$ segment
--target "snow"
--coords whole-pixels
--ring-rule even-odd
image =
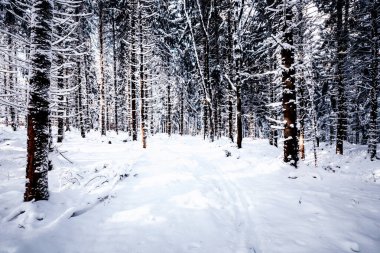
[[[149,139],[147,150],[142,149],[140,142],[123,142],[129,137],[122,133],[117,136],[113,133],[101,138],[98,132],[90,132],[87,138],[82,139],[77,131],[66,133],[64,144],[56,144],[56,151],[52,155],[54,170],[49,173],[50,200],[31,203],[22,203],[25,175],[26,131],[22,130],[14,133],[10,128],[0,127],[0,252],[26,252],[30,253],[59,252],[237,252],[245,253],[348,252],[378,253],[380,248],[380,161],[371,162],[367,155],[365,146],[345,144],[345,156],[334,155],[334,148],[323,143],[318,150],[318,168],[313,167],[314,162],[310,149],[306,160],[301,162],[297,170],[282,162],[282,149],[269,146],[267,140],[254,140],[244,139],[243,149],[238,149],[226,139],[210,143],[199,137],[157,135]]]

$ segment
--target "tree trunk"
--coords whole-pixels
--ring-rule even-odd
[[[84,111],[83,104],[83,97],[82,80],[81,63],[80,59],[78,59],[77,64],[77,73],[78,95],[78,99],[79,125],[80,130],[82,139],[83,138],[85,138],[85,131],[83,115],[83,109]]]
[[[205,140],[208,134],[208,107],[206,99],[204,99],[203,104],[203,137]]]
[[[3,78],[3,83],[4,95],[7,95],[8,91],[7,93],[7,81],[8,77],[6,76],[9,75],[5,72],[4,71]],[[5,107],[5,126],[8,126],[8,107],[9,106]],[[4,53],[4,61],[6,57],[6,56]]]
[[[86,101],[86,130],[89,131],[89,129],[93,129],[93,126],[90,111],[89,104],[90,98],[89,93],[90,89],[89,85],[88,76],[90,72],[89,67],[87,54],[85,54],[84,57],[84,73],[85,83]],[[88,44],[86,41],[86,50],[89,50]]]
[[[104,31],[103,24],[103,5],[102,1],[99,1],[99,26],[98,30],[99,36],[99,48],[100,70],[99,91],[99,104],[100,110],[99,114],[100,120],[99,120],[101,135],[104,136],[106,135],[106,105],[105,90],[104,69],[104,44],[103,29]]]
[[[172,111],[171,104],[171,88],[170,84],[168,85],[167,86],[167,114],[166,127],[166,131],[169,136],[171,136],[171,130],[172,126],[171,117],[171,109]]]
[[[179,134],[182,136],[184,133],[184,86],[182,82],[181,84],[180,101],[180,119],[179,130]]]
[[[64,117],[66,109],[66,105],[64,100],[65,96],[61,94],[59,95],[58,96],[58,126],[57,139],[57,143],[61,143],[63,141],[64,137]],[[61,92],[64,88],[64,83],[63,76],[64,74],[63,57],[62,55],[58,53],[57,56],[57,60],[56,62],[59,69],[58,68],[57,77],[57,83],[58,91]],[[61,27],[57,25],[57,29],[58,35],[62,34]]]
[[[277,129],[271,127],[269,135],[269,139],[270,145],[272,145],[276,147],[278,147],[278,134]],[[274,90],[275,89],[274,84],[272,78],[272,76],[269,77],[269,81],[270,91],[269,89],[270,96],[269,101],[270,99],[270,103],[275,103],[275,99]],[[270,115],[271,118],[277,120],[277,117],[276,110],[274,107],[270,109]],[[270,66],[270,71],[273,70],[272,67],[271,63]]]
[[[299,147],[300,159],[304,160],[305,158],[305,142],[304,144],[305,138],[305,107],[304,88],[304,82],[301,81],[300,84],[299,93],[300,91],[299,102],[299,125],[300,123],[299,132]]]
[[[12,37],[9,35],[8,34],[8,38],[9,58],[8,62],[9,70],[9,90],[12,94],[11,98],[10,96],[10,101],[13,105],[14,104],[16,95],[14,89],[15,84],[14,73],[14,69],[12,65],[14,64],[14,60],[12,58],[12,52],[16,50],[15,48],[16,47],[12,45],[13,43]],[[14,106],[10,105],[11,126],[14,132],[15,131],[17,130],[16,115],[16,111]]]
[[[117,60],[116,53],[116,37],[115,20],[114,9],[112,9],[112,31],[113,51],[113,72],[114,92],[114,97],[115,101],[114,112],[115,130],[118,135],[118,118],[119,100],[117,82],[117,63],[116,58]]]
[[[343,142],[346,137],[346,126],[347,122],[345,104],[345,95],[344,72],[344,64],[347,46],[346,45],[346,39],[347,34],[343,26],[343,8],[346,0],[337,0],[337,54],[337,71],[336,75],[337,81],[337,126],[336,147],[336,154],[339,154],[343,155]]]
[[[133,141],[137,141],[137,120],[136,93],[137,72],[136,65],[137,67],[136,45],[136,13],[137,9],[136,5],[135,0],[131,2],[132,13],[131,18],[131,91],[130,89],[131,95],[131,99],[130,97],[131,105],[131,123],[132,139]]]
[[[293,14],[291,8],[285,5],[285,23],[283,29],[284,35],[283,39],[283,43],[290,45],[287,47],[283,47],[281,51],[282,65],[282,75],[283,97],[283,104],[282,102],[285,125],[284,128],[284,162],[290,162],[291,166],[297,167],[298,155],[297,129],[296,122],[297,117],[296,108],[296,98],[295,81],[294,74],[295,76],[294,62],[293,36],[292,28],[289,23],[293,18]]]
[[[236,88],[236,116],[237,138],[237,147],[240,148],[242,147],[242,137],[243,139],[242,132],[242,114],[241,91],[241,87],[240,72],[242,56],[242,51],[241,44],[239,36],[240,29],[239,24],[240,23],[239,16],[239,0],[234,0],[234,24],[233,47],[233,51],[235,72],[235,76],[234,80]]]
[[[233,49],[232,32],[232,19],[231,14],[232,10],[231,5],[228,11],[227,21],[228,29],[228,37],[227,54],[228,70],[232,72],[231,69],[233,69],[232,54],[233,54],[232,49]],[[234,141],[233,118],[233,100],[232,102],[233,94],[233,90],[231,85],[228,81],[228,88],[227,92],[228,100],[228,134],[229,138],[233,143]]]
[[[123,110],[124,114],[123,115],[123,130],[125,131],[129,131],[130,129],[129,125],[130,119],[129,114],[130,110],[129,104],[130,100],[128,76],[129,75],[128,71],[127,58],[128,53],[127,52],[127,46],[125,41],[121,39],[120,44],[120,67],[119,65],[120,72],[119,70],[120,74],[121,85],[124,89],[124,99],[123,104],[124,102]]]
[[[147,147],[147,135],[146,120],[147,122],[146,115],[146,109],[145,105],[146,101],[146,90],[144,77],[144,57],[143,52],[144,54],[143,45],[143,32],[142,9],[141,0],[139,2],[139,35],[140,57],[140,100],[141,98],[140,109],[141,113],[140,115],[141,121],[140,119],[141,125],[141,131],[143,148]]]
[[[46,200],[49,198],[47,173],[49,169],[49,160],[48,156],[49,150],[49,125],[50,103],[49,90],[50,86],[51,56],[52,25],[53,13],[53,1],[49,0],[33,0],[31,31],[30,82],[30,99],[28,107],[28,125],[27,136],[28,134],[27,149],[26,186],[24,196],[24,201],[39,200]]]
[[[370,95],[370,102],[371,106],[370,117],[369,129],[368,140],[368,149],[371,161],[376,158],[378,138],[377,122],[378,108],[378,73],[378,40],[379,42],[377,21],[378,15],[378,0],[373,0],[373,5],[371,11],[371,35],[372,39],[371,52],[371,72]]]
[[[209,111],[208,112],[207,114],[208,118],[208,135],[211,141],[214,141],[214,128],[213,115],[212,110],[213,112],[212,103],[213,105],[213,100],[210,81],[210,70],[209,65],[210,51],[208,35],[205,33],[204,37],[205,43],[204,47],[205,47],[204,71],[204,78],[205,78],[204,82],[206,86],[206,90],[204,91],[208,94],[205,97],[206,106],[205,110]]]
[[[150,82],[150,109],[151,107],[150,112],[150,132],[153,137],[154,134],[154,115],[153,98],[153,89],[152,82]]]

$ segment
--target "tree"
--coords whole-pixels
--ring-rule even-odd
[[[104,36],[103,32],[104,28],[104,24],[103,13],[104,9],[103,4],[103,0],[99,0],[98,6],[99,10],[99,22],[98,26],[99,46],[99,61],[100,66],[99,71],[100,78],[99,79],[99,113],[100,121],[99,119],[101,135],[105,136],[106,134],[106,107],[107,107],[106,103],[105,90],[104,63],[105,59],[104,52]]]
[[[130,73],[130,84],[131,84],[130,88],[131,118],[131,122],[132,138],[135,142],[137,139],[137,100],[137,93],[136,95],[137,87],[137,81],[138,76],[137,69],[137,42],[136,33],[138,22],[137,11],[138,13],[136,0],[132,0],[130,4],[131,8],[131,13],[132,11],[130,22],[131,22],[130,27],[130,43],[131,47],[130,52],[131,56],[130,65],[131,70]]]
[[[53,13],[53,0],[33,0],[31,31],[31,46],[30,59],[31,63],[30,94],[30,99],[28,107],[28,123],[27,160],[26,177],[27,179],[24,197],[24,201],[39,200],[46,200],[49,198],[47,174],[49,167],[48,147],[49,143],[49,125],[50,103],[49,98],[50,74],[52,61],[51,56],[52,25]]]
[[[236,91],[235,90],[236,96],[236,118],[237,140],[237,144],[238,148],[242,148],[242,142],[243,136],[242,129],[243,131],[242,122],[242,112],[241,89],[241,78],[240,76],[242,57],[241,32],[241,20],[243,9],[242,3],[238,0],[234,0],[234,16],[233,20],[234,25],[233,42],[233,55],[235,72],[234,75],[234,80]]]
[[[370,159],[373,160],[376,158],[377,146],[379,135],[377,127],[378,103],[378,95],[379,87],[378,83],[379,81],[378,77],[379,73],[379,55],[379,41],[378,22],[379,4],[377,0],[373,0],[370,5],[371,9],[371,65],[370,70],[371,74],[370,85],[370,102],[371,106],[370,113],[369,134],[368,147],[368,151],[370,155]]]
[[[347,12],[348,12],[348,0],[336,0],[336,10],[337,20],[336,27],[337,57],[336,75],[337,81],[337,111],[338,109],[337,118],[337,127],[336,150],[336,154],[343,154],[343,142],[346,137],[346,126],[347,122],[346,113],[346,108],[345,104],[346,100],[345,92],[344,73],[344,66],[347,48],[347,25],[344,21],[343,11],[345,6]],[[348,14],[346,13],[346,18]]]
[[[143,148],[147,148],[147,114],[146,109],[147,111],[146,104],[147,99],[146,92],[146,82],[147,82],[145,73],[146,69],[145,65],[144,64],[144,33],[143,26],[144,22],[143,17],[143,7],[142,2],[143,1],[139,0],[138,10],[139,24],[139,54],[140,60],[139,64],[140,90],[140,116],[141,128],[142,142]]]
[[[285,125],[284,126],[284,161],[289,163],[297,168],[298,154],[298,149],[297,126],[296,122],[297,118],[296,114],[297,110],[296,105],[295,74],[294,61],[293,34],[293,26],[292,21],[294,17],[291,4],[284,2],[283,33],[283,37],[281,54],[282,62],[282,74],[283,96],[283,101],[282,101]]]

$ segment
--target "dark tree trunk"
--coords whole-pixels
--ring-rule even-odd
[[[276,102],[275,93],[275,84],[273,80],[273,76],[271,73],[268,77],[269,85],[268,89],[269,97],[269,103],[272,103],[271,104]],[[269,132],[269,144],[278,147],[278,130],[274,128],[270,127]],[[273,29],[274,31],[272,18],[270,17],[269,13],[266,13],[265,17],[267,20],[266,28],[267,32],[266,36],[268,40],[273,34]],[[275,67],[274,68],[274,63],[273,50],[270,48],[268,48],[267,62],[268,68],[269,71],[273,71]],[[277,116],[276,107],[271,105],[270,110],[270,118],[277,120]],[[267,0],[267,6],[272,6],[273,2],[273,0]]]
[[[63,141],[64,135],[64,116],[66,109],[66,105],[64,101],[64,95],[60,94],[59,96],[58,94],[58,127],[57,138],[57,142],[60,143]],[[59,55],[58,56],[57,66],[62,66],[58,71],[58,75],[57,84],[58,90],[63,90],[64,86],[64,83],[62,78],[63,74],[63,65],[62,67],[63,62],[63,58]]]
[[[130,97],[131,103],[131,123],[132,139],[133,141],[137,141],[137,120],[136,93],[137,71],[136,41],[136,13],[137,9],[136,5],[135,0],[131,2],[132,13],[131,18],[131,91],[130,89],[131,95],[131,99]]]
[[[124,89],[124,102],[123,100],[124,105],[123,112],[124,112],[123,119],[123,127],[124,131],[128,131],[130,130],[129,123],[130,119],[128,115],[129,115],[129,108],[130,110],[129,103],[129,95],[130,97],[129,90],[130,90],[128,84],[129,84],[128,79],[128,74],[127,55],[128,55],[126,42],[124,40],[120,41],[120,64],[119,68],[121,84]]]
[[[240,148],[242,147],[242,137],[243,139],[242,132],[242,113],[241,90],[241,83],[240,72],[242,57],[242,50],[239,35],[239,8],[239,0],[234,0],[234,27],[233,46],[233,50],[234,60],[235,76],[234,80],[236,88],[236,116],[237,138],[237,147]]]
[[[337,81],[337,124],[336,147],[336,154],[340,154],[343,155],[343,142],[346,137],[346,130],[347,120],[345,104],[345,94],[344,71],[344,65],[347,46],[346,45],[346,40],[347,32],[343,25],[343,8],[346,0],[337,0],[337,40],[337,71],[336,75]]]
[[[139,36],[140,58],[140,72],[139,70],[140,78],[140,96],[141,100],[140,107],[141,114],[140,115],[141,128],[141,132],[143,148],[147,148],[147,135],[146,120],[147,122],[146,115],[146,90],[144,76],[145,78],[144,71],[144,58],[143,37],[143,26],[142,13],[142,9],[141,0],[139,2]]]
[[[50,85],[51,57],[52,23],[53,13],[53,2],[50,0],[35,0],[33,3],[32,14],[31,35],[31,53],[30,60],[31,64],[30,69],[30,98],[28,108],[28,128],[26,180],[26,187],[24,197],[24,201],[39,200],[46,200],[49,198],[47,173],[49,169],[49,160],[48,156],[49,150],[49,117],[50,111],[49,107],[50,103],[49,91]]]
[[[93,126],[90,111],[89,104],[90,98],[89,93],[90,95],[90,90],[88,78],[89,73],[90,73],[87,54],[85,54],[84,57],[84,74],[85,82],[86,100],[86,130],[89,131],[89,129],[93,129]],[[88,46],[87,48],[86,46],[86,50],[89,50]]]
[[[58,97],[58,115],[57,113],[58,119],[57,118],[58,123],[57,138],[57,143],[61,143],[63,141],[64,137],[64,117],[66,110],[65,96],[63,94],[59,94]],[[58,68],[57,73],[57,87],[59,92],[60,92],[65,88],[64,79],[63,80],[65,72],[64,74],[65,67],[63,66],[64,62],[63,56],[61,53],[57,53],[56,58],[56,64]],[[56,28],[57,35],[61,37],[63,36],[62,29],[62,27],[58,25]]]
[[[9,75],[5,72],[4,71],[3,79],[4,95],[7,95],[8,91],[7,90],[8,86],[7,83],[8,79],[7,81],[8,77],[6,76]],[[8,120],[8,107],[6,107],[5,110],[5,124],[7,127],[9,123]],[[4,57],[5,59],[5,54]]]
[[[298,88],[297,92],[299,92],[298,100],[299,108],[298,114],[299,120],[299,134],[298,138],[299,144],[299,155],[301,160],[305,160],[305,130],[306,108],[306,100],[305,96],[306,88],[306,83],[305,79],[306,71],[304,65],[304,54],[305,56],[304,47],[305,41],[304,37],[305,29],[305,22],[303,13],[304,5],[303,0],[299,0],[297,5],[298,19],[297,44],[297,49],[299,69]],[[314,98],[310,98],[311,100]],[[314,141],[313,144],[314,147]]]
[[[220,5],[219,7],[221,1],[216,0],[214,3],[214,8],[212,16],[213,16],[213,27],[214,35],[213,51],[212,55],[214,56],[215,60],[215,64],[212,75],[212,89],[214,93],[213,100],[213,110],[214,130],[214,134],[218,139],[221,135],[220,116],[219,110],[221,99],[222,94],[221,89],[221,72],[220,67],[221,63],[220,56],[220,28],[222,21],[220,17]]]
[[[205,44],[204,46],[205,48],[204,71],[204,82],[206,86],[206,91],[205,91],[207,95],[205,97],[206,106],[208,106],[204,109],[208,111],[207,115],[208,117],[208,134],[211,141],[214,141],[214,126],[212,110],[212,106],[213,100],[210,82],[210,70],[209,66],[210,56],[210,51],[208,35],[206,33],[204,36]]]
[[[184,89],[183,84],[181,84],[180,101],[180,115],[179,134],[182,136],[184,133]]]
[[[283,29],[284,33],[283,42],[289,45],[288,47],[283,47],[281,51],[282,65],[282,75],[283,97],[283,111],[285,124],[284,129],[284,161],[289,163],[297,168],[298,154],[297,129],[296,122],[297,117],[296,108],[296,100],[295,79],[294,74],[295,76],[294,61],[293,36],[293,32],[291,27],[288,23],[292,21],[293,15],[291,8],[285,5],[285,23]]]
[[[228,88],[227,92],[228,102],[228,134],[229,138],[233,143],[234,141],[233,118],[233,100],[232,102],[233,94],[233,90],[231,85],[228,81]],[[227,20],[228,24],[228,35],[227,56],[228,68],[230,71],[233,67],[232,56],[233,53],[232,50],[233,46],[232,35],[232,19],[231,14],[232,10],[231,6],[229,7]]]
[[[269,135],[269,139],[270,145],[272,145],[276,147],[278,147],[278,134],[277,129],[271,127]],[[275,86],[272,79],[272,76],[270,76],[269,79],[269,83],[270,89],[269,94],[270,92],[270,99],[269,97],[270,103],[275,103],[275,96],[274,92]],[[277,120],[277,115],[274,107],[272,107],[270,112],[271,118]],[[271,63],[270,66],[270,71],[273,70],[272,67]]]
[[[169,136],[171,136],[171,129],[172,125],[171,118],[172,118],[171,113],[172,108],[171,107],[171,87],[169,84],[167,87],[167,112],[166,127],[166,131]]]
[[[373,5],[371,11],[371,35],[372,39],[371,52],[371,72],[370,95],[370,101],[371,107],[370,116],[369,131],[368,138],[369,136],[368,145],[368,149],[371,161],[376,158],[378,138],[377,122],[378,108],[378,92],[379,88],[378,83],[378,43],[379,39],[378,28],[377,21],[378,23],[378,10],[379,6],[377,0],[373,0]]]
[[[70,126],[71,122],[70,121],[70,108],[71,110],[70,103],[70,99],[71,99],[67,94],[66,97],[66,101],[65,112],[66,110],[65,124],[66,128],[65,131],[71,131]],[[70,79],[66,78],[63,80],[65,81],[65,85],[66,89],[68,89],[70,88],[69,84],[69,80]],[[68,68],[64,67],[64,76],[68,76]]]
[[[299,125],[300,123],[299,130],[299,147],[300,159],[304,160],[305,158],[305,146],[304,142],[305,138],[305,116],[306,118],[305,111],[305,106],[304,87],[304,82],[301,81],[300,83],[299,94],[300,92],[299,101]]]
[[[85,138],[85,126],[84,119],[83,92],[82,69],[82,56],[79,56],[77,60],[77,75],[78,95],[78,108],[79,122],[79,126],[82,139],[83,138]],[[77,38],[78,39],[77,43],[77,47],[80,48],[80,47],[83,42],[83,36],[81,26],[79,26],[79,28]],[[79,15],[81,11],[82,13],[84,8],[80,7],[76,9],[76,14]],[[77,22],[81,22],[80,18],[78,16],[76,19]]]
[[[208,107],[206,99],[204,99],[203,104],[203,138],[206,139],[208,132]]]
[[[14,68],[12,65],[14,64],[14,60],[12,58],[12,52],[16,50],[14,44],[13,46],[13,41],[11,36],[9,34],[8,39],[9,57],[8,61],[9,69],[9,91],[14,94],[11,95],[13,95],[10,99],[10,101],[13,105],[15,101],[14,96],[16,96],[14,89],[15,84],[15,80],[14,77],[15,77],[14,73],[13,73],[15,69]],[[15,107],[12,105],[10,105],[10,108],[11,126],[14,132],[15,131],[17,130],[16,113]],[[11,28],[8,30],[12,30]]]
[[[103,21],[104,23],[103,16],[103,5],[102,1],[99,1],[99,26],[98,30],[99,34],[99,44],[100,70],[99,91],[99,104],[100,110],[99,114],[100,118],[100,123],[99,121],[100,127],[101,135],[105,136],[106,134],[106,106],[105,89],[104,68],[104,44],[103,29],[104,31],[103,25],[104,27]]]
[[[80,60],[78,60],[77,65],[78,77],[77,75],[78,91],[78,101],[79,125],[82,139],[83,138],[85,138],[85,131],[83,115],[83,109],[84,111],[83,104],[83,98],[82,79],[81,64]]]
[[[140,94],[141,100],[140,108],[141,114],[140,112],[141,122],[141,132],[143,148],[146,148],[147,146],[147,138],[146,119],[146,94],[146,90],[145,86],[144,73],[142,69],[141,71],[141,68],[143,68],[141,64],[140,69]],[[142,58],[142,53],[141,56]]]
[[[154,115],[153,98],[153,91],[152,82],[150,82],[150,109],[151,107],[150,112],[150,132],[153,137],[154,134]]]
[[[116,37],[115,20],[114,9],[112,9],[112,32],[113,52],[113,74],[114,90],[115,104],[114,108],[115,126],[115,130],[118,135],[118,118],[119,100],[117,82],[117,63],[116,58],[117,60],[116,53]]]

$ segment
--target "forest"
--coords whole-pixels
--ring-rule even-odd
[[[379,20],[380,4],[377,0],[111,0],[0,0],[0,153],[8,149],[1,146],[9,140],[24,144],[23,161],[14,166],[22,168],[24,181],[20,181],[24,203],[50,199],[55,190],[49,186],[62,177],[63,163],[76,164],[74,146],[93,148],[103,145],[93,154],[80,150],[79,160],[104,153],[116,158],[119,150],[129,147],[125,152],[126,160],[133,161],[128,155],[138,151],[143,155],[161,151],[154,145],[177,145],[200,159],[209,151],[201,145],[210,145],[223,152],[225,157],[245,158],[244,154],[258,153],[262,157],[273,155],[263,166],[276,162],[276,168],[291,168],[286,178],[299,179],[306,169],[334,173],[341,169],[358,170],[364,159],[374,187],[368,194],[379,192],[376,182],[380,178],[378,146],[380,138],[379,123],[379,63],[380,53]],[[11,165],[0,179],[0,201],[2,191],[11,189],[3,183],[11,178]],[[4,214],[3,221],[11,222],[18,219],[27,209]],[[375,252],[379,246],[380,234],[374,231],[375,243],[365,252]],[[350,252],[360,252],[359,246],[355,243],[348,246]],[[262,249],[249,248],[247,252],[280,252]],[[71,171],[73,186],[81,180]],[[122,179],[133,174],[114,172]],[[6,160],[6,152],[0,155],[0,163]],[[80,210],[73,212],[69,218],[82,214]],[[18,145],[10,144],[16,155]],[[329,248],[326,252],[338,252],[336,248]],[[161,252],[186,252],[176,249]],[[104,203],[103,195],[95,203]],[[182,147],[181,138],[189,144]],[[210,161],[204,156],[204,167]],[[100,168],[109,167],[105,161]],[[191,138],[203,139],[194,143]],[[197,153],[197,149],[204,150],[204,154]],[[90,180],[84,186],[91,185],[94,181]],[[314,179],[321,176],[310,173]],[[109,178],[102,183],[113,181]]]

